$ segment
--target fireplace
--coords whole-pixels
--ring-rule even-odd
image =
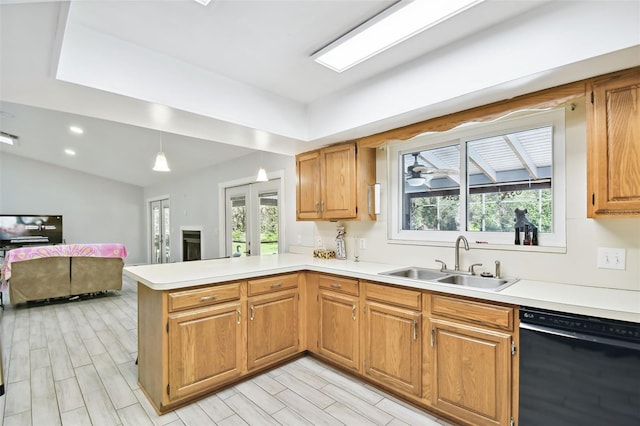
[[[201,260],[201,231],[197,230],[182,230],[182,253],[183,261]]]

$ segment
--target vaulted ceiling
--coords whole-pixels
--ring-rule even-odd
[[[22,136],[18,147],[0,147],[3,151],[144,186],[172,178],[149,171],[161,136],[174,176],[261,150],[290,155],[322,145],[363,136],[418,121],[623,68],[640,65],[640,1],[487,1],[339,75],[316,64],[309,55],[395,2],[387,0],[318,0],[296,1],[262,0],[212,0],[208,7],[191,0],[43,2],[0,0],[0,111],[0,130]],[[68,124],[82,124],[88,128],[81,140],[67,132]],[[79,155],[71,159],[61,154],[63,147],[74,143]]]

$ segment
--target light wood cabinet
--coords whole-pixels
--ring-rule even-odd
[[[431,317],[429,321],[430,332],[427,358],[430,366],[430,387],[427,395],[431,406],[471,424],[478,425],[508,425],[514,416],[513,403],[513,379],[512,372],[516,362],[512,348],[513,308],[499,306],[443,296],[433,295],[431,299]]]
[[[364,370],[365,376],[403,393],[417,396],[421,396],[422,357],[422,331],[420,304],[421,297],[419,291],[398,288],[366,282],[365,287],[366,294],[365,311],[365,347]]]
[[[298,220],[336,220],[340,219],[375,220],[376,216],[371,210],[373,201],[369,186],[375,184],[375,150],[368,148],[357,149],[356,143],[347,143],[297,155],[296,160],[297,183],[296,190],[296,216]]]
[[[632,69],[595,79],[587,83],[587,115],[588,137],[587,162],[587,182],[588,192],[587,215],[592,218],[607,217],[640,217],[640,139],[640,67]]]
[[[242,357],[243,347],[242,343],[241,304],[238,302],[179,312],[169,315],[168,330],[168,339],[169,355],[168,362],[169,384],[169,399],[175,399],[185,397],[225,382],[240,376],[242,368]]]
[[[301,351],[300,338],[299,295],[298,272],[243,281],[208,285],[182,290],[153,290],[142,284],[138,283],[138,376],[140,385],[158,413],[162,414],[188,403],[270,365],[294,356]]]
[[[318,307],[318,334],[317,353],[349,369],[358,370],[360,359],[360,315],[358,292],[358,281],[325,275],[320,275],[319,280]]]
[[[517,343],[517,320],[513,307],[317,272],[303,272],[276,275],[181,290],[154,291],[142,284],[138,285],[139,384],[159,413],[165,413],[196,400],[211,392],[294,357],[305,350],[353,374],[364,378],[422,407],[468,425],[508,425],[512,418],[517,419],[517,355],[512,349]]]
[[[299,338],[299,318],[298,311],[299,299],[297,285],[297,274],[272,277],[263,279],[248,281],[249,295],[257,293],[266,293],[261,295],[248,298],[247,347],[247,367],[249,371],[276,363],[298,352],[300,343]]]

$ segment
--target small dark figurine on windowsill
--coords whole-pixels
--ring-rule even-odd
[[[515,208],[515,245],[538,245],[538,232],[537,227],[529,220],[527,209],[523,209]],[[523,237],[521,240],[520,233],[524,233]]]

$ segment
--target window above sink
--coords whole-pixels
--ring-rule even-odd
[[[562,248],[566,246],[565,227],[565,171],[564,108],[548,111],[532,113],[488,124],[475,124],[456,128],[447,132],[422,134],[407,141],[390,143],[388,151],[389,171],[389,237],[391,242],[408,243],[451,242],[452,236],[462,233],[471,241],[514,247],[515,208],[526,209],[529,220],[538,227],[540,246]]]

